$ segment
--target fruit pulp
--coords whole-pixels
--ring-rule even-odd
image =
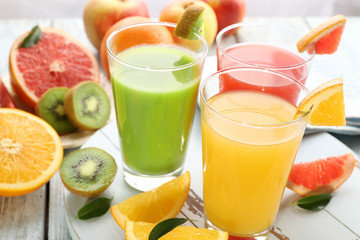
[[[117,121],[122,147],[123,158],[126,166],[136,172],[148,175],[158,175],[170,173],[180,168],[183,163],[189,134],[192,124],[201,72],[200,63],[195,62],[192,51],[171,45],[141,45],[126,50],[118,55],[118,58],[127,63],[110,67],[115,104]]]
[[[309,70],[309,65],[303,63],[307,62],[302,58],[289,50],[273,45],[253,43],[241,43],[228,47],[225,51],[227,55],[222,54],[218,50],[218,70],[238,66],[244,67],[259,66],[277,71],[294,78],[304,84],[305,84]],[[241,87],[242,89],[246,88],[250,90],[258,90],[262,88],[267,88],[267,92],[271,92],[288,100],[293,103],[295,103],[300,89],[295,85],[291,85],[285,86],[286,82],[282,87],[277,82],[273,86],[268,83],[264,85],[254,84],[244,81],[240,82],[235,79],[237,79],[236,75],[227,75],[223,77],[220,83],[221,92],[223,92]]]
[[[216,95],[209,99],[208,103],[217,113],[202,106],[202,131],[203,153],[203,187],[205,215],[210,222],[222,230],[228,231],[230,235],[243,236],[248,236],[265,231],[270,228],[276,216],[289,174],[306,126],[306,122],[301,120],[287,124],[283,124],[292,121],[296,109],[293,105],[281,98],[266,93],[244,90],[234,90]],[[261,127],[264,125],[273,125],[270,127]]]

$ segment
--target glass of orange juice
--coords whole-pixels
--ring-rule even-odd
[[[207,78],[200,89],[201,105],[203,164],[203,182],[204,208],[207,226],[227,231],[234,236],[245,237],[266,238],[276,217],[288,177],[307,124],[307,112],[299,119],[293,119],[296,112],[297,106],[308,92],[305,86],[294,78],[279,72],[258,68],[243,68],[239,67],[221,70]],[[222,92],[219,82],[229,76],[239,82],[233,90]],[[281,93],[272,91],[274,86],[279,88],[290,87],[296,89],[291,97],[284,97]],[[261,87],[248,89],[247,84],[253,84]]]

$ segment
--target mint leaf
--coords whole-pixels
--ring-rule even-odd
[[[78,216],[76,217],[82,220],[87,220],[92,218],[101,216],[103,215],[109,210],[112,199],[104,198],[98,198],[90,202],[84,206],[78,211]]]
[[[31,31],[28,35],[23,41],[19,48],[26,48],[34,46],[41,38],[42,34],[41,29],[40,30],[39,26],[34,26]]]
[[[149,236],[149,240],[156,240],[158,239],[178,226],[181,225],[187,221],[187,219],[183,218],[170,218],[159,223],[153,228]]]
[[[326,207],[328,203],[329,203],[332,197],[332,195],[328,193],[324,193],[324,194],[313,195],[311,196],[305,197],[301,199],[294,203],[296,205],[304,209],[308,210],[312,210],[312,211],[316,210],[320,210]]]

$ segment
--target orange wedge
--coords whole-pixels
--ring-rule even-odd
[[[191,239],[202,240],[224,240],[228,239],[228,233],[222,231],[216,230],[203,229],[190,226],[179,226],[174,229],[168,233],[159,238],[159,240],[187,240]],[[137,222],[127,221],[125,229],[125,236],[127,240],[148,240],[150,232],[156,225],[152,223],[141,222]]]
[[[337,15],[330,18],[323,22],[319,25],[311,30],[303,37],[298,41],[297,46],[299,52],[304,52],[311,45],[315,42],[316,48],[316,54],[330,54],[334,53],[337,49],[339,45],[344,28],[346,22],[346,18],[342,15]]]
[[[61,163],[63,155],[63,149],[60,138],[56,132],[47,122],[32,114],[17,109],[1,108],[0,113],[0,196],[14,196],[26,194],[34,191],[46,183],[58,169]]]
[[[188,195],[190,187],[190,172],[185,172],[184,174],[150,191],[138,194],[116,205],[113,205],[110,210],[113,217],[119,226],[123,229],[125,229],[125,223],[127,220],[136,221],[140,221],[152,223],[157,223],[166,219],[175,217],[179,213],[183,206]]]
[[[322,84],[307,95],[298,106],[294,119],[297,119],[309,111],[308,123],[319,126],[343,126],[346,124],[345,113],[345,109],[343,93],[343,82],[342,78],[337,78],[326,82]]]

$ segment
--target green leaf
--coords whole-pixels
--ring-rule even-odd
[[[101,216],[103,215],[109,210],[112,199],[104,198],[98,198],[90,202],[84,206],[78,211],[78,215],[77,217],[82,220],[87,220],[92,218]]]
[[[41,38],[42,34],[41,30],[39,26],[34,26],[31,31],[26,38],[25,38],[20,46],[20,48],[26,48],[34,46]]]
[[[302,208],[308,210],[320,210],[326,207],[327,205],[330,201],[332,197],[332,195],[328,193],[323,193],[325,194],[311,195],[313,196],[304,197],[293,204],[297,205]]]
[[[149,236],[149,240],[156,240],[158,239],[178,226],[181,225],[187,221],[187,219],[183,218],[170,218],[159,223],[153,228]]]

